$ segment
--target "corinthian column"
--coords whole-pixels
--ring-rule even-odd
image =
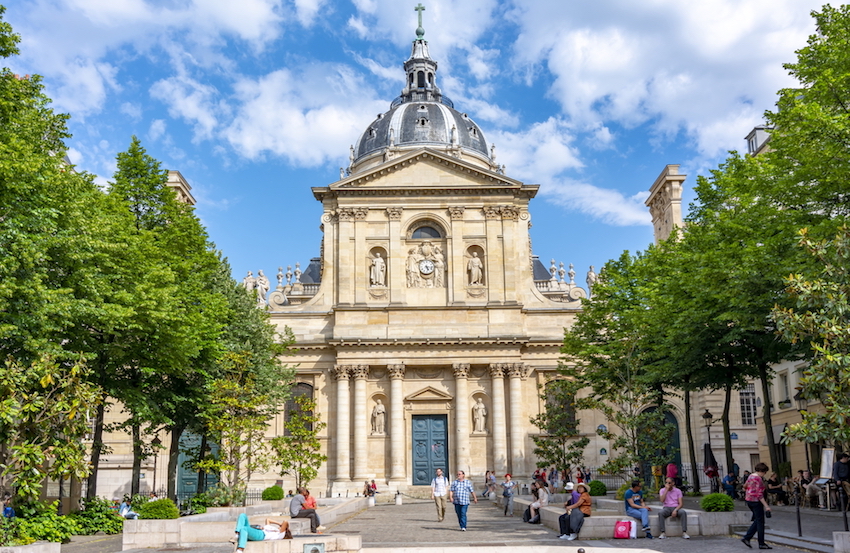
[[[505,364],[491,364],[489,370],[492,382],[493,406],[493,441],[492,441],[494,465],[495,469],[498,474],[504,474],[508,471],[507,454],[507,437],[505,403],[504,372]]]
[[[390,379],[390,446],[391,462],[390,479],[396,481],[403,481],[406,475],[405,466],[405,439],[403,405],[403,381],[406,367],[402,364],[387,365]]]
[[[358,482],[368,477],[368,462],[367,439],[369,414],[367,410],[366,381],[369,370],[369,365],[353,365],[350,372],[354,378],[354,417],[353,424],[354,462],[354,480]]]
[[[349,412],[350,408],[349,388],[350,366],[346,365],[336,365],[333,370],[333,375],[337,382],[337,405],[335,434],[338,438],[336,442],[336,471],[335,482],[346,483],[351,481],[349,460],[350,454],[349,444],[350,430]]]
[[[525,365],[521,363],[517,363],[508,365],[510,403],[511,407],[510,418],[510,470],[515,473],[519,473],[525,468],[524,449],[524,437],[522,417],[522,381],[526,376],[527,373]]]
[[[468,472],[469,468],[469,419],[470,415],[468,399],[468,374],[470,366],[468,363],[455,363],[453,366],[453,372],[455,379],[455,396],[456,418],[455,424],[456,430],[455,448],[456,454],[456,469]]]

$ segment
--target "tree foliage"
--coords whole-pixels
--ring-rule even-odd
[[[801,231],[801,244],[820,264],[820,272],[810,274],[793,274],[787,278],[787,291],[796,304],[790,307],[776,307],[773,314],[782,336],[790,342],[810,342],[812,351],[811,361],[800,379],[801,396],[812,402],[819,402],[823,409],[805,411],[801,422],[793,425],[786,431],[785,438],[805,441],[831,443],[845,452],[850,445],[850,317],[850,229],[845,227],[831,240],[813,241],[805,230]]]
[[[583,462],[584,450],[590,442],[589,437],[578,435],[578,422],[576,404],[576,396],[579,391],[579,386],[574,380],[556,379],[547,383],[540,397],[544,402],[544,411],[530,420],[542,431],[539,435],[533,436],[535,446],[534,453],[537,457],[539,467],[555,466],[561,472],[569,472],[573,466],[581,466]]]
[[[275,453],[275,462],[280,465],[280,474],[293,476],[296,481],[296,487],[307,486],[317,475],[322,464],[327,461],[327,456],[321,453],[321,443],[317,435],[327,426],[316,411],[316,402],[306,395],[298,395],[293,398],[297,407],[287,414],[288,419],[285,424],[285,435],[273,438],[271,442]]]
[[[58,363],[47,356],[23,367],[9,357],[0,373],[0,449],[0,488],[6,488],[3,479],[10,478],[21,501],[30,502],[38,497],[45,478],[59,479],[71,475],[82,477],[88,474],[88,466],[85,462],[86,452],[83,439],[88,430],[88,413],[100,397],[99,389],[87,381],[89,370],[83,363]]]

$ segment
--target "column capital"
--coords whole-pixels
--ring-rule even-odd
[[[350,208],[341,208],[337,211],[338,219],[341,221],[350,221],[354,219],[355,213],[354,209]]]
[[[394,221],[400,221],[402,216],[403,208],[393,207],[389,207],[391,208],[386,208],[386,212],[389,220]]]
[[[450,216],[452,220],[463,220],[465,207],[461,206],[453,206],[448,209]]]
[[[507,364],[507,371],[508,375],[512,378],[517,377],[524,379],[527,377],[529,371],[526,365],[522,363],[514,363],[512,364]]]
[[[335,365],[332,370],[333,377],[337,380],[349,380],[351,373],[351,365]]]
[[[387,367],[390,379],[403,379],[405,374],[405,364],[388,364]]]
[[[455,378],[468,378],[468,374],[470,369],[470,363],[453,363],[453,373]]]
[[[489,367],[489,373],[492,378],[504,378],[506,370],[508,364],[500,363],[491,363]]]
[[[363,365],[354,365],[350,366],[350,373],[354,378],[359,380],[368,378],[369,369],[369,365],[361,364]]]

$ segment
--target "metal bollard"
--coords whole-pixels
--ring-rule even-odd
[[[402,495],[400,491],[397,491],[395,498],[395,504],[398,505],[402,505]]]

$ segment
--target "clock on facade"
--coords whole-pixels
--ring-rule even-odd
[[[422,274],[431,274],[435,268],[433,261],[425,259],[419,262],[419,269]]]

